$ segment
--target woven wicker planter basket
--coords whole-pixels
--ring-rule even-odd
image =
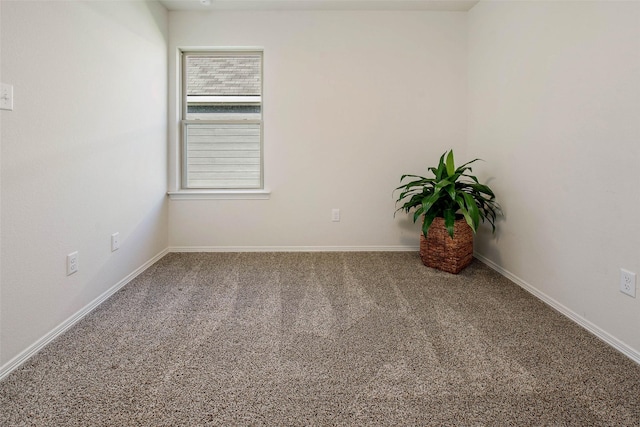
[[[471,262],[473,257],[473,232],[470,226],[466,222],[464,218],[456,220],[454,227],[454,238],[450,237],[445,227],[443,218],[435,218],[429,229],[427,239],[421,232],[420,239],[420,256],[424,265],[450,273],[457,274]]]

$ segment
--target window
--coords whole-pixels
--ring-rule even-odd
[[[186,189],[206,189],[223,190],[263,188],[262,131],[262,51],[243,52],[208,51],[204,52],[182,52],[182,187]]]

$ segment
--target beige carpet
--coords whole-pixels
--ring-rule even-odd
[[[640,425],[640,367],[477,261],[457,277],[423,267],[416,253],[196,253],[168,255],[0,383],[0,426],[56,426],[349,425],[625,426]]]

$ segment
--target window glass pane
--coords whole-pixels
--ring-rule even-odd
[[[261,56],[248,54],[244,55],[229,55],[215,56],[204,54],[188,54],[186,58],[186,120],[261,120]]]
[[[218,188],[222,189],[241,188],[259,188],[261,184],[261,125],[257,123],[209,123],[205,124],[195,123],[186,123],[185,128],[185,135],[188,142],[186,153],[186,176],[188,188]]]

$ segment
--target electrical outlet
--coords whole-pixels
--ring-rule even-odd
[[[120,243],[119,232],[117,232],[111,235],[111,250],[112,252],[118,250],[120,246]]]
[[[335,208],[333,209],[332,210],[332,221],[335,222],[339,222],[340,220],[340,209]]]
[[[620,269],[620,291],[630,296],[635,298],[636,290],[636,273],[624,269]]]
[[[73,274],[77,272],[79,268],[78,257],[78,253],[77,251],[67,255],[67,275],[69,275]]]

